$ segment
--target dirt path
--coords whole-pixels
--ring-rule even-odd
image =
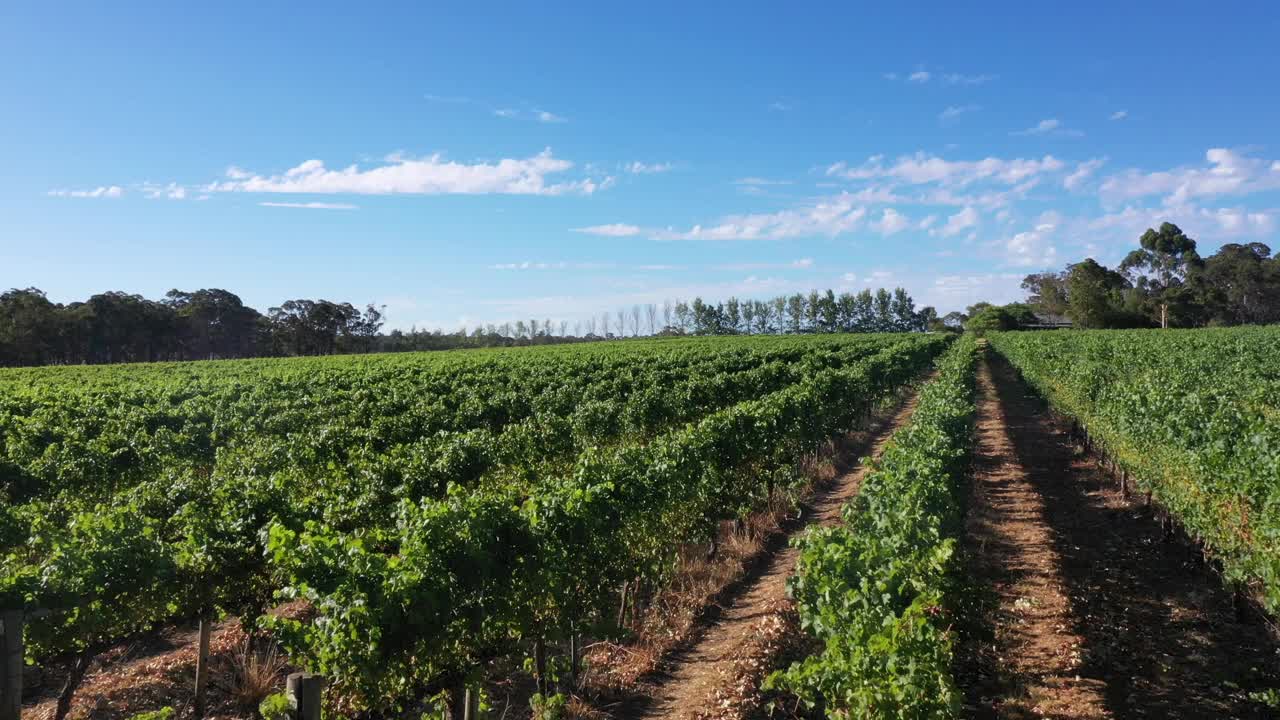
[[[664,662],[666,673],[646,692],[644,704],[620,708],[617,717],[644,719],[670,719],[691,718],[700,710],[706,709],[718,684],[729,671],[734,661],[747,645],[759,620],[775,612],[778,604],[786,599],[785,585],[795,566],[799,552],[787,543],[775,543],[775,550],[740,584],[742,589],[708,627],[704,628],[688,647]],[[794,530],[791,537],[813,523],[828,525],[839,521],[841,507],[856,494],[864,471],[863,464],[838,478],[827,492],[814,499],[804,517],[804,525]],[[861,444],[863,454],[877,457],[894,430],[905,422],[916,406],[914,394],[889,419],[874,426]]]
[[[1247,696],[1249,691],[1279,686],[1277,648],[1264,626],[1236,621],[1228,593],[1184,545],[1162,542],[1159,527],[1143,508],[1121,497],[1113,482],[1071,443],[1065,427],[1050,417],[1003,360],[995,357],[981,368],[976,468],[966,542],[974,581],[992,590],[986,602],[985,631],[972,637],[961,651],[960,681],[967,687],[969,715],[978,718],[1229,718],[1277,717]]]

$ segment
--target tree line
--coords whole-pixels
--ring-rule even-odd
[[[766,300],[732,298],[712,304],[699,298],[633,305],[572,322],[534,319],[483,325],[451,332],[418,329],[383,331],[384,311],[371,304],[361,309],[343,301],[295,299],[261,313],[225,289],[171,290],[161,301],[116,291],[97,294],[82,302],[54,303],[38,288],[25,288],[0,293],[0,366],[164,361],[431,350],[590,341],[647,335],[704,335],[914,331],[939,326],[933,307],[916,311],[914,301],[903,288],[838,294],[831,290],[785,295]]]
[[[1139,245],[1112,269],[1091,258],[1065,266],[1064,270],[1029,274],[1020,285],[1027,294],[1026,302],[1002,306],[979,303],[964,313],[952,313],[942,318],[945,324],[976,329],[1009,329],[1041,324],[1047,315],[1068,318],[1074,328],[1112,329],[1154,327],[1198,327],[1280,323],[1280,257],[1273,257],[1269,246],[1263,243],[1227,244],[1206,259],[1198,254],[1196,242],[1174,223],[1165,222],[1157,229],[1148,228],[1139,239]]]
[[[245,305],[236,294],[220,289],[204,289],[191,292],[172,290],[161,300],[151,300],[135,294],[113,291],[97,294],[84,301],[65,304],[53,303],[39,288],[12,289],[0,295],[0,365],[86,364],[326,354],[341,352],[366,352],[377,348],[382,312],[371,305],[361,311],[350,304],[319,300],[291,300],[262,313]]]

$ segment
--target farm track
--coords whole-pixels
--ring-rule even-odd
[[[967,716],[975,718],[1263,718],[1271,711],[1248,699],[1248,691],[1280,686],[1276,645],[1268,628],[1258,621],[1240,622],[1220,581],[1187,544],[1163,541],[1160,528],[1142,504],[1122,497],[1114,481],[1072,443],[1065,424],[1050,415],[1004,361],[993,353],[980,369],[975,472],[966,540],[969,574],[976,587],[990,589],[980,611],[981,622],[962,645],[958,676],[967,694]]]
[[[794,571],[799,551],[790,545],[789,540],[813,524],[830,525],[839,521],[841,508],[856,494],[865,471],[865,465],[855,463],[856,467],[843,474],[806,505],[803,519],[771,542],[762,558],[751,565],[746,576],[736,583],[717,612],[712,612],[689,640],[663,661],[661,673],[640,689],[640,694],[611,709],[613,717],[627,720],[688,719],[708,710],[714,693],[730,674],[735,661],[747,647],[763,618],[777,613],[779,605],[786,602],[786,580]],[[861,455],[878,456],[894,431],[905,423],[915,409],[916,397],[915,393],[882,420],[860,434],[844,453],[855,458]]]

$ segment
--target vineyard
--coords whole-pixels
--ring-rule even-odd
[[[1275,702],[1274,646],[1263,626],[1239,619],[1240,599],[1280,610],[1278,373],[1280,332],[1264,329],[996,333],[983,344],[971,337],[921,333],[685,338],[461,352],[11,370],[0,374],[0,604],[7,625],[20,615],[26,663],[57,668],[58,686],[39,689],[57,719],[67,715],[93,659],[166,627],[236,617],[252,639],[280,648],[291,667],[323,675],[329,717],[482,717],[496,682],[542,719],[564,716],[566,696],[621,718],[953,718],[1021,710],[1041,716],[1126,716],[1110,698],[1142,696],[1168,716],[1235,716]],[[610,654],[643,653],[644,615],[688,580],[690,562],[723,563],[721,545],[781,500],[791,524],[770,530],[789,550],[771,549],[765,536],[736,575],[724,575],[681,631],[631,685],[598,681]],[[743,621],[715,639],[718,655],[751,660],[702,672],[672,648],[706,642],[718,607]],[[864,461],[828,486],[814,484],[812,468],[862,432]],[[202,714],[208,682],[197,670],[178,707],[181,716]],[[1168,538],[1180,527],[1209,562],[1191,565]],[[1122,663],[1167,651],[1201,660],[1136,667]],[[786,556],[785,580],[766,592],[762,564]],[[821,493],[839,491],[826,521],[808,507]],[[1032,392],[1047,401],[1067,427],[1031,404]],[[688,707],[634,699],[665,693]],[[873,449],[869,427],[892,415]],[[1166,542],[1143,539],[1150,525]]]
[[[991,342],[1054,406],[1078,422],[1083,432],[1130,485],[1163,508],[1166,526],[1175,521],[1202,543],[1207,554],[1221,563],[1225,580],[1241,593],[1258,597],[1270,613],[1280,612],[1280,364],[1280,333],[1271,327],[1159,332],[1131,331],[1053,334],[999,333]]]
[[[878,401],[918,374],[946,343],[935,335],[861,335],[661,341],[516,351],[21,370],[0,375],[0,468],[7,502],[0,517],[0,604],[27,610],[26,654],[31,663],[78,655],[77,670],[113,643],[172,620],[228,613],[261,619],[299,665],[327,674],[350,710],[394,711],[473,681],[487,661],[535,650],[540,664],[547,644],[557,646],[608,622],[627,588],[660,586],[678,547],[711,539],[718,521],[742,516],[777,487],[793,482],[798,458],[841,430],[854,426]],[[274,617],[266,610],[290,599],[305,599],[313,614],[305,622]]]

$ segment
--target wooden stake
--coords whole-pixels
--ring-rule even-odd
[[[570,622],[569,648],[570,660],[570,679],[571,689],[577,690],[578,685],[579,663],[579,637],[576,631],[576,623]]]
[[[537,692],[543,696],[547,696],[548,686],[546,672],[546,651],[544,638],[539,637],[535,640],[534,649],[534,655]]]
[[[199,639],[195,682],[194,717],[198,720],[204,717],[206,709],[206,694],[208,678],[209,649],[212,620],[208,618],[201,618],[199,625]]]
[[[628,598],[628,582],[624,581],[621,588],[620,595],[620,601],[616,625],[620,629],[624,627]]]
[[[24,619],[22,610],[7,610],[0,613],[0,691],[0,720],[20,720],[22,689]]]
[[[325,680],[324,676],[308,673],[293,673],[287,677],[286,692],[294,712],[294,720],[321,720],[322,699]]]

